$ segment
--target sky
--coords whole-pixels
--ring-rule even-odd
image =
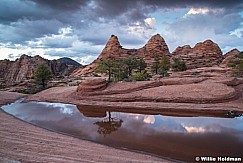
[[[82,64],[88,64],[94,60],[100,54],[106,43],[112,34],[117,35],[121,44],[124,48],[139,48],[145,45],[149,38],[155,34],[159,33],[165,40],[171,53],[176,47],[186,45],[194,46],[198,42],[210,39],[219,45],[224,54],[234,48],[243,51],[243,0],[133,0],[33,0],[0,0],[0,59],[7,59],[14,60],[23,54],[26,54],[31,56],[38,55],[48,59],[57,59],[63,57],[68,57],[77,61]]]

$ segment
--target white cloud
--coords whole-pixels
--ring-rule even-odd
[[[132,24],[128,26],[126,32],[130,35],[132,36],[130,37],[139,37],[141,39],[147,38],[154,34],[156,30],[153,27],[152,29],[150,25],[153,25],[153,23],[154,22],[150,21],[147,20],[148,23],[145,24],[149,25],[148,27],[138,22]],[[148,24],[149,23],[151,24]]]
[[[145,24],[149,26],[150,27],[154,28],[156,25],[156,19],[154,18],[147,18],[145,19],[144,20]]]
[[[193,14],[191,15],[200,14],[206,14],[210,11],[209,10],[208,8],[191,8],[186,15],[190,15]]]
[[[85,56],[80,58],[80,62],[82,65],[86,65],[90,63],[97,58],[97,56],[87,55]]]

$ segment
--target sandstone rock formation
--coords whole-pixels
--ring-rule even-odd
[[[20,58],[14,61],[10,61],[5,59],[0,61],[0,78],[5,81],[9,85],[13,85],[11,84],[22,82],[20,81],[28,80],[32,78],[36,67],[39,64],[43,63],[47,65],[55,77],[56,76],[64,76],[69,75],[72,71],[80,66],[80,64],[70,59],[64,58],[56,60],[50,60],[52,61],[43,58],[39,56],[35,56],[33,57],[25,55],[22,55]]]
[[[177,58],[185,62],[188,69],[196,68],[201,67],[210,67],[214,65],[219,65],[223,59],[222,51],[221,50],[217,44],[210,40],[206,40],[206,41],[198,43],[192,48],[188,45],[184,45],[186,46],[176,48],[176,49],[172,54],[172,59],[175,58]]]
[[[161,57],[166,54],[170,59],[172,64],[174,57],[186,62],[186,65],[188,69],[203,67],[210,67],[216,65],[220,65],[224,57],[221,50],[217,44],[210,40],[207,40],[203,42],[197,43],[193,48],[188,45],[182,47],[178,47],[171,55],[168,48],[168,47],[163,38],[158,34],[153,36],[149,41],[148,41],[146,45],[141,48],[137,49],[126,49],[121,46],[118,40],[117,36],[112,35],[104,48],[101,53],[95,61],[85,67],[78,69],[72,73],[72,76],[84,76],[92,74],[97,66],[97,62],[109,58],[113,59],[117,59],[117,60],[126,58],[130,56],[141,58],[143,58],[147,64],[147,69],[149,72],[156,56]]]
[[[232,49],[232,50],[228,52],[224,55],[224,59],[221,64],[223,66],[227,66],[228,65],[230,61],[234,61],[238,60],[237,56],[239,55],[240,51],[237,49]]]
[[[96,60],[89,65],[83,68],[81,68],[77,70],[72,73],[73,76],[80,76],[84,75],[84,76],[91,73],[95,70],[97,62],[108,58],[119,60],[120,59],[124,59],[130,56],[133,57],[143,58],[150,68],[156,56],[161,57],[163,56],[161,55],[165,55],[169,56],[170,54],[168,47],[163,38],[158,34],[156,34],[148,41],[146,45],[141,48],[137,49],[126,49],[121,46],[117,37],[118,36],[111,35],[111,36],[102,52],[101,53]]]
[[[77,89],[77,93],[80,94],[88,94],[89,92],[94,93],[92,92],[104,90],[107,86],[107,81],[105,79],[97,78],[99,79],[95,79],[85,80],[80,83]]]

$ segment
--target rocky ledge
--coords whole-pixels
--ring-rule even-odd
[[[156,111],[156,114],[160,113],[185,115],[189,113],[191,115],[209,115],[219,113],[223,115],[230,110],[234,110],[243,113],[243,80],[235,78],[201,77],[200,78],[192,77],[190,78],[165,78],[155,81],[131,82],[121,82],[109,84],[105,89],[98,90],[90,92],[86,92],[90,89],[79,89],[85,86],[91,86],[90,81],[85,81],[79,87],[57,87],[49,89],[28,97],[28,100],[43,101],[57,102],[70,103],[84,106],[104,108],[109,108],[115,110],[119,110],[132,112],[135,110],[142,112],[152,113]],[[94,81],[95,84],[98,81]],[[82,93],[83,90],[86,93]]]

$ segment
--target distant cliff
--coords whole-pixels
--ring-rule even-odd
[[[22,55],[22,56],[14,61],[6,60],[8,59],[2,60],[0,60],[0,76],[1,80],[3,80],[9,85],[30,79],[33,77],[35,69],[37,65],[43,63],[47,65],[54,76],[67,76],[71,74],[74,70],[81,66],[79,63],[69,58],[62,58],[55,60],[48,60],[43,58],[39,56],[35,56],[33,57],[25,55]]]

